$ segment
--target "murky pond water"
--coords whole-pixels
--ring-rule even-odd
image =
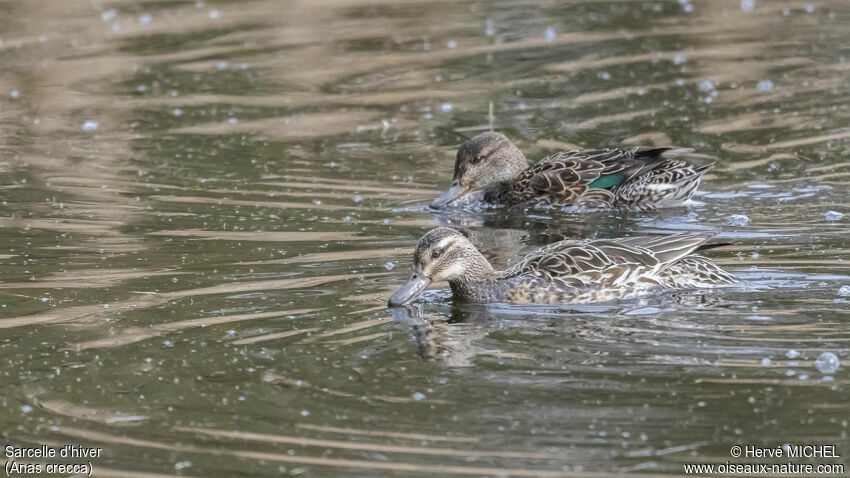
[[[92,462],[96,476],[428,475],[589,476],[619,473],[681,474],[684,462],[726,463],[733,444],[827,443],[850,457],[847,365],[825,374],[814,363],[824,351],[850,362],[850,286],[848,190],[850,183],[850,5],[845,1],[734,1],[423,2],[399,0],[333,2],[24,0],[0,2],[0,364],[0,426],[5,442],[19,446],[82,444],[104,448]],[[655,296],[635,301],[568,307],[472,306],[452,303],[446,285],[438,286],[412,311],[386,309],[387,296],[406,279],[416,238],[438,223],[458,226],[498,266],[522,252],[560,238],[609,237],[715,228],[729,245],[709,253],[718,263],[759,287]],[[508,134],[533,161],[562,146],[686,145],[716,164],[694,206],[647,213],[429,212],[424,206],[449,182],[455,149],[464,136],[493,128]]]

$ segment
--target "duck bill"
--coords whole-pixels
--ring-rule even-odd
[[[446,190],[430,204],[430,207],[434,209],[439,209],[449,204],[468,193],[468,189],[464,189],[460,184],[452,185],[448,190]]]
[[[431,280],[423,275],[424,274],[414,272],[410,279],[395,292],[388,301],[388,306],[393,307],[404,306],[410,303],[423,293],[423,291],[430,285]]]

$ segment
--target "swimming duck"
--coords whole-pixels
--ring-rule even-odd
[[[703,175],[712,165],[696,167],[676,158],[693,150],[664,148],[641,150],[637,148],[562,151],[549,156],[530,167],[522,152],[503,134],[486,132],[469,139],[458,149],[451,187],[431,203],[431,208],[440,209],[475,191],[482,191],[479,201],[486,204],[507,205],[526,204],[532,206],[574,207],[581,209],[599,209],[622,208],[641,210],[680,205],[689,199],[697,188]]]
[[[619,239],[575,240],[560,241],[533,252],[508,269],[497,271],[466,237],[456,230],[446,227],[436,227],[422,236],[415,249],[412,276],[389,299],[390,307],[409,304],[425,290],[431,282],[448,281],[455,298],[471,302],[544,303],[577,303],[629,298],[659,290],[717,287],[737,284],[736,278],[705,257],[691,254],[717,246],[705,244],[716,232],[702,232],[650,237],[632,237]]]

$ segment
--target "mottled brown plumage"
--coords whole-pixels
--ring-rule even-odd
[[[712,232],[689,233],[666,236],[557,242],[533,252],[508,269],[496,271],[477,249],[459,231],[439,226],[425,234],[420,240],[415,251],[412,277],[390,298],[390,305],[403,305],[412,301],[433,281],[447,280],[456,298],[474,302],[543,303],[569,303],[590,302],[632,297],[664,289],[681,289],[726,286],[737,283],[735,277],[717,266],[710,259],[691,253],[709,247],[704,243],[716,234]]]
[[[483,133],[469,140],[459,148],[456,159],[452,186],[430,205],[434,208],[444,207],[472,191],[482,191],[481,201],[486,204],[573,207],[592,209],[624,208],[642,210],[681,204],[692,196],[708,166],[696,167],[675,158],[691,150],[666,148],[643,150],[637,148],[563,151],[549,156],[530,168],[522,152],[503,135],[496,133]]]

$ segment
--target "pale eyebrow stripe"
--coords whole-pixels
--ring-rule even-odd
[[[439,243],[434,247],[442,249],[446,249],[449,245],[453,244],[456,242],[456,238],[452,237],[447,237],[439,242]]]

